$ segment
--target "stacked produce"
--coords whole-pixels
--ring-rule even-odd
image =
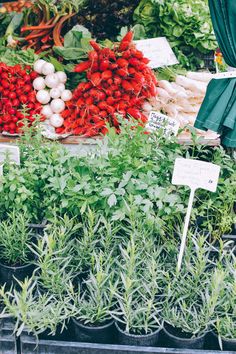
[[[71,91],[65,89],[65,85],[67,80],[67,77],[65,73],[60,71],[55,72],[55,68],[52,64],[47,62],[43,60],[39,60],[34,63],[34,68],[37,73],[43,75],[36,78],[33,83],[33,87],[37,92],[36,97],[37,101],[43,105],[43,107],[41,111],[41,115],[45,118],[49,120],[46,124],[50,124],[52,127],[57,128],[62,126],[64,121],[60,113],[64,112],[65,106],[65,102],[70,100],[72,97]]]
[[[145,30],[145,37],[149,38],[161,36],[164,36],[168,39],[180,62],[184,67],[193,69],[194,68],[204,66],[201,56],[205,54],[210,55],[217,47],[217,45],[210,16],[208,4],[207,0],[164,0],[166,1],[141,0],[137,8],[134,13],[134,19],[135,23],[142,24]]]
[[[131,116],[142,124],[147,123],[147,118],[143,113],[142,108],[143,104],[151,98],[156,96],[156,87],[157,81],[155,75],[147,65],[149,60],[143,56],[142,52],[138,51],[132,42],[133,32],[128,32],[119,45],[114,44],[112,49],[108,48],[103,48],[93,41],[89,42],[94,50],[90,51],[88,56],[88,60],[77,65],[74,72],[81,73],[86,72],[86,81],[79,84],[73,94],[73,99],[67,104],[67,108],[61,115],[65,119],[64,126],[55,130],[58,133],[70,132],[77,135],[94,136],[101,133],[105,134],[107,130],[106,124],[108,123],[119,131],[119,115],[127,120]]]
[[[4,3],[4,6],[0,9],[0,13],[11,12],[15,12],[19,13],[23,11],[25,7],[26,8],[30,8],[32,5],[31,1],[27,0],[20,0],[18,1],[11,2],[7,3]]]
[[[193,126],[198,113],[204,98],[207,86],[213,75],[209,73],[188,72],[185,76],[181,75],[177,75],[174,81],[170,82],[166,80],[162,80],[158,81],[158,88],[157,90],[158,94],[155,100],[152,100],[152,109],[163,112],[169,116],[176,119],[180,122],[180,125],[183,129],[187,125]],[[150,110],[149,106],[146,108]]]
[[[59,1],[56,7],[53,2],[46,2],[41,0],[41,1],[34,2],[34,5],[31,10],[30,15],[26,19],[28,23],[21,28],[21,35],[25,39],[21,43],[23,49],[31,48],[35,49],[38,54],[46,50],[50,50],[54,46],[63,46],[63,42],[62,29],[67,23],[75,14],[76,4],[72,5],[70,2],[67,7],[64,3],[60,2]],[[33,25],[30,24],[31,21]]]
[[[11,134],[18,134],[25,123],[21,120],[27,119],[29,126],[35,119],[35,115],[40,113],[41,109],[41,104],[36,101],[36,94],[33,85],[33,80],[39,75],[34,71],[32,70],[30,66],[20,66],[22,65],[9,66],[4,63],[0,63],[0,132],[7,132]]]

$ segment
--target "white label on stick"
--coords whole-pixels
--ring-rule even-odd
[[[164,135],[168,136],[172,134],[177,135],[179,130],[180,124],[177,120],[169,117],[159,112],[153,111],[151,111],[149,115],[149,119],[146,127],[151,130],[163,129]]]
[[[0,163],[4,163],[7,158],[8,157],[10,161],[17,164],[18,165],[20,165],[20,152],[19,147],[15,146],[6,145],[0,144]]]
[[[164,67],[165,66],[178,64],[179,63],[174,53],[171,48],[169,43],[166,37],[158,37],[160,38],[155,38],[135,41],[135,42],[137,49],[143,52],[144,56],[150,60],[149,66],[152,68]]]
[[[0,165],[0,176],[3,176],[3,165]]]
[[[177,185],[184,185],[188,186],[192,189],[196,189],[200,188],[211,191],[211,192],[215,192],[217,187],[220,171],[220,166],[210,163],[202,161],[181,158],[177,158],[175,162],[174,171],[172,178],[172,184]]]

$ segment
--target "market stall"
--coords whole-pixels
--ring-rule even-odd
[[[139,0],[111,2],[107,0],[53,1],[22,1],[1,4],[0,12],[0,312],[0,352],[15,354],[71,354],[200,353],[236,353],[236,280],[235,276],[236,222],[236,164],[224,148],[226,136],[233,133],[234,78],[224,79],[229,65],[233,66],[233,54],[227,41],[222,44],[221,35],[234,25],[229,11],[219,2],[210,2],[213,26],[207,0],[167,0],[163,1]],[[219,123],[232,122],[231,131],[219,128]],[[218,10],[226,21],[217,22]],[[226,2],[234,11],[234,0]],[[207,124],[213,120],[217,127]]]

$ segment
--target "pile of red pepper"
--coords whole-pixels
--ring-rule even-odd
[[[123,39],[120,44],[114,44],[113,48],[103,48],[94,41],[89,42],[94,49],[88,53],[88,60],[77,65],[74,71],[78,73],[86,72],[87,81],[80,83],[74,92],[72,100],[67,104],[67,108],[62,114],[64,121],[64,126],[56,129],[57,133],[61,133],[70,132],[76,135],[91,136],[95,136],[99,134],[105,134],[107,131],[107,123],[114,127],[119,131],[119,123],[118,116],[128,119],[131,117],[139,121],[140,125],[145,125],[147,118],[142,112],[142,105],[150,98],[156,96],[156,87],[157,83],[155,75],[147,65],[149,61],[141,51],[137,50],[133,42],[133,33],[129,32]]]
[[[21,65],[9,66],[4,63],[0,63],[0,132],[4,131],[12,134],[16,134],[20,133],[21,129],[24,124],[23,119],[27,118],[29,126],[35,120],[34,116],[40,113],[42,107],[36,100],[36,94],[33,87],[32,82],[39,75],[32,70],[30,66],[21,67]]]

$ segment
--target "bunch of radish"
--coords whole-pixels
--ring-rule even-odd
[[[159,81],[157,90],[158,94],[156,98],[152,101],[152,105],[143,107],[147,113],[151,110],[161,111],[171,117],[176,119],[180,122],[180,126],[183,128],[188,125],[193,126],[195,122],[198,113],[206,93],[207,86],[209,82],[213,77],[212,73],[193,72],[189,72],[184,76],[180,75],[176,76],[175,81],[171,82],[164,80]]]
[[[9,134],[19,134],[22,128],[26,122],[30,126],[35,119],[36,114],[39,114],[42,108],[40,103],[37,102],[33,85],[33,81],[37,78],[38,74],[29,66],[20,66],[22,65],[9,66],[4,63],[0,63],[0,132],[5,132]]]
[[[142,105],[151,98],[156,96],[156,87],[157,81],[155,75],[148,66],[149,60],[145,58],[142,52],[137,49],[132,41],[134,33],[130,32],[118,44],[114,44],[112,48],[103,48],[94,41],[89,42],[93,48],[88,55],[88,60],[79,64],[75,68],[75,72],[80,73],[86,72],[86,81],[80,83],[73,93],[72,99],[66,104],[66,108],[61,114],[64,119],[64,125],[56,129],[56,133],[61,133],[70,132],[76,135],[93,136],[107,133],[107,123],[114,127],[119,131],[119,117],[126,119],[132,117],[138,121],[140,125],[145,125],[147,121],[147,117],[143,114]]]
[[[54,65],[43,60],[40,59],[35,62],[34,67],[35,72],[41,75],[36,78],[33,83],[33,88],[37,91],[36,98],[39,103],[43,105],[43,107],[41,111],[41,115],[46,118],[52,127],[57,128],[62,127],[64,120],[61,114],[65,109],[65,102],[70,101],[72,97],[72,91],[66,90],[65,86],[67,79],[67,77],[65,73],[61,71],[56,72]]]

